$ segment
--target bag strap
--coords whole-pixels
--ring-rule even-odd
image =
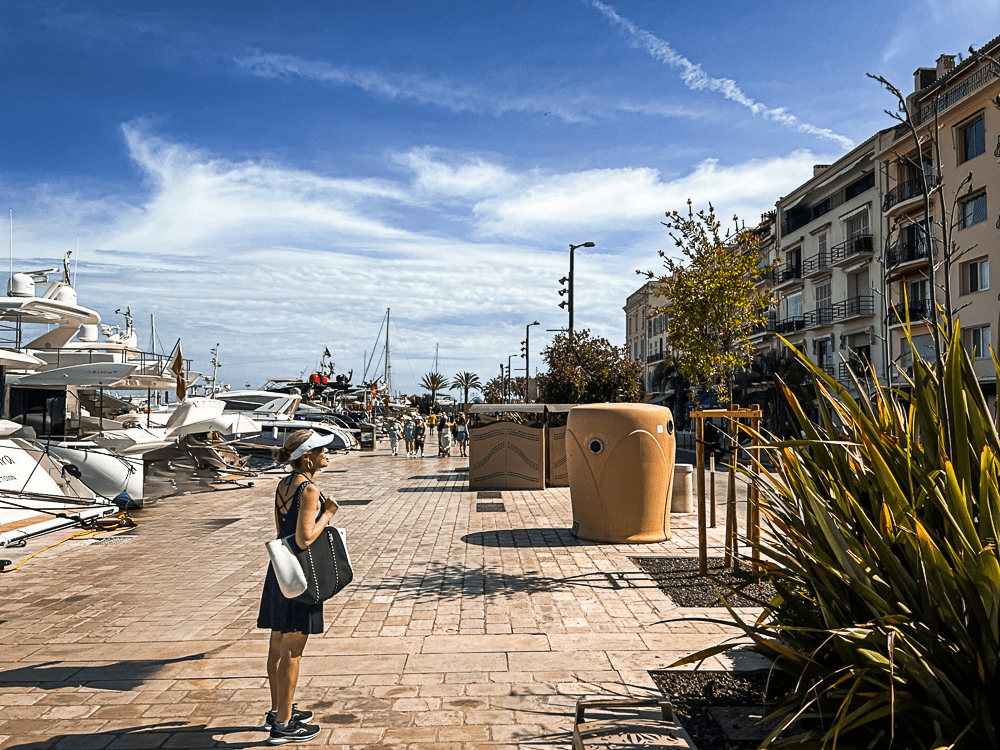
[[[314,483],[303,475],[304,479],[296,488],[295,491],[287,503],[287,511],[281,512],[281,505],[276,492],[275,499],[275,506],[280,515],[285,516],[295,508],[300,498],[302,490],[307,485]],[[292,476],[300,472],[293,472],[289,476],[288,481],[290,485]]]

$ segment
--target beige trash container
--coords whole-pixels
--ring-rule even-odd
[[[675,456],[675,437],[671,410],[656,405],[607,403],[576,406],[569,414],[566,442],[573,520],[573,532],[579,538],[594,541],[618,543],[657,542],[671,538],[669,517],[671,486]]]

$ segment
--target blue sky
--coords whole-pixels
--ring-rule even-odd
[[[185,354],[206,369],[212,346],[221,345],[222,379],[237,387],[309,371],[328,347],[339,370],[361,372],[387,307],[392,307],[393,390],[412,393],[438,351],[442,374],[472,371],[488,380],[519,346],[530,321],[533,371],[551,330],[566,325],[556,281],[568,271],[568,243],[596,242],[576,256],[576,325],[623,344],[625,296],[641,283],[634,270],[656,268],[658,249],[670,249],[662,213],[712,200],[721,216],[741,215],[749,222],[810,176],[813,163],[829,163],[889,123],[882,110],[893,103],[864,73],[881,73],[909,92],[914,69],[1000,35],[998,0],[814,3],[518,1],[225,4],[11,2],[0,8],[0,48],[6,85],[0,128],[0,206],[14,210],[14,269],[50,265],[79,244],[79,300],[116,324],[115,309],[130,305],[145,343],[151,314],[165,346],[181,337]]]

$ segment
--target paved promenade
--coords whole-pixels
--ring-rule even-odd
[[[677,608],[629,558],[631,556],[696,555],[697,534],[694,514],[672,515],[674,539],[662,544],[628,546],[579,542],[568,532],[572,518],[568,488],[501,492],[506,512],[477,512],[477,493],[467,490],[464,458],[392,458],[383,444],[377,452],[334,456],[317,483],[343,503],[335,522],[346,527],[356,573],[354,584],[325,605],[327,632],[309,639],[296,701],[315,711],[323,733],[306,747],[466,750],[473,748],[569,748],[574,703],[580,696],[659,696],[647,672],[732,635],[732,630],[695,621],[709,612],[717,618],[725,611]],[[220,485],[218,490],[173,498],[134,514],[140,528],[60,544],[0,578],[0,748],[174,748],[247,747],[265,744],[268,735],[258,729],[270,701],[264,672],[268,634],[253,627],[267,562],[263,542],[273,537],[272,496],[279,473],[259,475],[251,489]],[[66,535],[55,535],[0,554],[16,561]],[[688,746],[683,736],[657,740],[663,746]],[[720,669],[731,662],[724,654],[707,667]],[[721,527],[710,532],[711,544],[721,546]]]

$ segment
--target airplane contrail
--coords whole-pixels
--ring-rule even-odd
[[[720,93],[726,98],[747,108],[754,114],[802,132],[835,141],[846,149],[855,146],[852,140],[827,128],[822,128],[803,121],[783,108],[770,108],[746,95],[732,78],[712,78],[699,65],[692,62],[672,48],[669,43],[638,27],[599,0],[584,0],[590,5],[600,11],[605,18],[622,29],[630,39],[632,46],[643,49],[655,59],[680,71],[680,77],[687,87],[693,90],[707,90]]]

